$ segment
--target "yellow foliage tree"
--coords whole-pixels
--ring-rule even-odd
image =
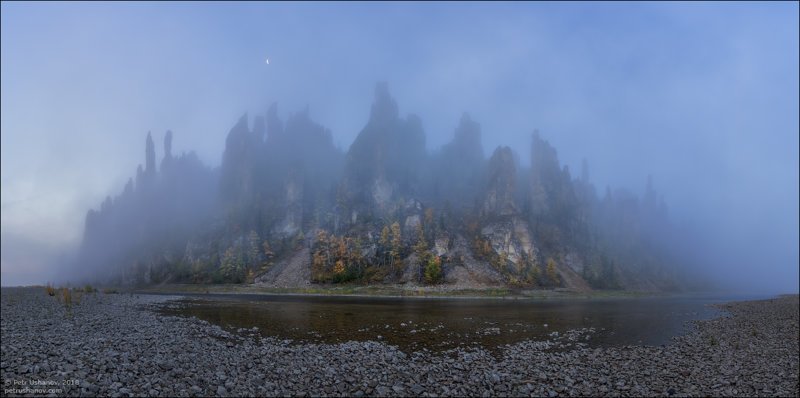
[[[533,277],[538,283],[541,279],[541,269],[538,264],[537,264],[533,266],[532,271]]]
[[[506,271],[506,267],[508,260],[508,256],[506,252],[501,252],[497,257],[497,262],[496,266],[498,270],[502,271]]]
[[[269,240],[264,240],[262,244],[264,254],[267,259],[271,259],[274,255],[274,253],[271,248],[271,246],[268,241]]]
[[[390,254],[392,265],[395,265],[400,258],[400,253],[402,241],[401,232],[400,226],[398,222],[391,223],[391,249]]]
[[[229,282],[235,280],[242,267],[241,261],[240,261],[235,249],[231,246],[226,249],[221,260],[221,269],[222,274]]]
[[[345,267],[344,263],[341,259],[336,261],[335,265],[333,270],[336,275],[340,275],[344,273],[345,271]]]
[[[312,272],[313,278],[317,281],[321,281],[324,279],[325,263],[325,259],[323,255],[319,251],[315,251],[312,257]]]
[[[426,282],[430,284],[436,283],[440,281],[442,277],[442,273],[441,260],[439,256],[430,256],[425,267],[424,276]]]
[[[254,283],[255,276],[255,272],[251,269],[248,269],[246,275],[246,283],[250,284]]]
[[[336,253],[336,257],[341,258],[346,258],[348,250],[347,251],[347,246],[346,241],[344,237],[336,238],[335,235],[333,239],[335,243]]]
[[[424,232],[422,224],[417,224],[417,241],[414,247],[414,249],[420,261],[426,261],[426,254],[428,247],[427,243],[425,239]]]
[[[380,262],[382,266],[386,264],[386,258],[389,251],[388,247],[389,241],[390,230],[388,226],[384,226],[382,229],[381,234],[379,241],[381,253],[380,251]]]
[[[389,242],[389,235],[390,231],[388,226],[384,226],[381,232],[380,240],[379,241],[380,245],[385,246],[387,246]]]
[[[560,279],[556,269],[556,261],[552,258],[548,258],[546,262],[546,274],[551,283],[556,285],[560,284]]]
[[[321,282],[326,279],[327,267],[329,266],[331,253],[329,247],[329,237],[327,231],[321,229],[317,232],[316,241],[312,255],[312,276],[316,281]]]

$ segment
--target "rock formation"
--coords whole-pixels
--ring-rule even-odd
[[[145,160],[119,196],[105,198],[99,209],[88,212],[79,262],[101,278],[129,283],[159,283],[167,281],[203,283],[259,281],[283,286],[287,283],[407,283],[413,285],[444,282],[463,287],[506,284],[531,288],[619,288],[658,289],[675,285],[668,248],[670,225],[666,216],[666,208],[649,178],[642,200],[622,189],[610,190],[601,201],[589,179],[588,163],[582,163],[581,177],[573,180],[568,166],[559,164],[556,150],[536,132],[532,137],[530,167],[519,163],[510,147],[499,146],[486,161],[481,143],[481,126],[466,114],[461,117],[450,142],[429,154],[421,119],[414,115],[402,116],[385,83],[377,84],[369,118],[345,154],[334,146],[331,131],[313,120],[308,107],[281,120],[276,103],[253,118],[252,131],[245,113],[227,133],[221,167],[212,170],[203,165],[194,153],[172,154],[172,131],[165,132],[161,167],[157,171],[152,134],[146,134]]]
[[[454,134],[452,141],[445,145],[434,162],[434,169],[429,171],[432,179],[430,183],[431,196],[434,201],[441,204],[448,203],[459,208],[472,206],[482,188],[486,165],[481,142],[481,134],[480,125],[472,120],[468,114],[464,113]]]
[[[425,138],[420,119],[413,114],[404,119],[400,119],[396,101],[390,96],[386,83],[381,83],[376,86],[374,99],[369,120],[350,147],[346,157],[345,175],[341,191],[346,203],[344,207],[348,209],[352,219],[358,220],[358,214],[384,214],[394,205],[393,200],[400,196],[399,192],[418,194],[420,168],[426,159]]]
[[[507,216],[515,214],[517,211],[514,201],[516,178],[516,168],[510,147],[498,147],[493,154],[489,161],[488,172],[488,185],[483,207],[485,215],[490,216]]]

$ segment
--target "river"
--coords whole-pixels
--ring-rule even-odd
[[[398,346],[405,351],[426,349],[436,351],[457,347],[481,346],[490,350],[524,340],[541,340],[572,329],[591,328],[595,331],[582,343],[597,347],[616,345],[662,345],[670,343],[671,338],[686,332],[691,325],[689,321],[724,315],[709,304],[760,297],[727,297],[706,295],[587,299],[479,299],[356,297],[281,295],[211,295],[207,296],[188,296],[158,310],[165,315],[192,316],[225,327],[250,329],[256,327],[263,334],[302,343],[330,343],[375,340]]]

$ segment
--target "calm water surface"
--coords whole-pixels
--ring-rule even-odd
[[[691,296],[601,299],[448,299],[260,295],[215,295],[209,296],[188,296],[177,303],[165,306],[158,311],[167,315],[192,316],[224,327],[245,328],[257,327],[262,334],[300,342],[317,342],[330,343],[375,340],[383,341],[409,351],[422,349],[439,350],[462,346],[480,346],[490,349],[528,339],[539,340],[546,339],[554,332],[562,333],[571,329],[594,327],[596,331],[585,343],[594,346],[637,344],[653,345],[670,344],[670,339],[690,330],[687,321],[712,318],[721,314],[709,304],[756,297],[729,297]]]

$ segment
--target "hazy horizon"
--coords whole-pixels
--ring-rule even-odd
[[[700,236],[701,258],[719,287],[739,291],[798,292],[799,114],[798,3],[634,3],[630,4],[542,3],[451,3],[419,4],[393,3],[224,3],[2,3],[2,285],[39,284],[65,277],[56,271],[80,242],[87,210],[98,208],[105,196],[116,196],[143,161],[145,136],[151,130],[160,162],[165,130],[173,130],[173,153],[195,151],[206,166],[219,167],[227,134],[242,114],[262,114],[276,101],[281,119],[308,106],[313,120],[331,130],[335,143],[345,152],[367,121],[375,83],[386,80],[402,114],[420,115],[430,152],[450,141],[463,111],[481,124],[484,154],[488,157],[497,145],[509,145],[528,167],[531,132],[537,129],[558,151],[559,159],[577,175],[583,158],[588,159],[592,180],[601,196],[606,186],[626,188],[641,195],[649,174],[668,205],[673,223]]]

